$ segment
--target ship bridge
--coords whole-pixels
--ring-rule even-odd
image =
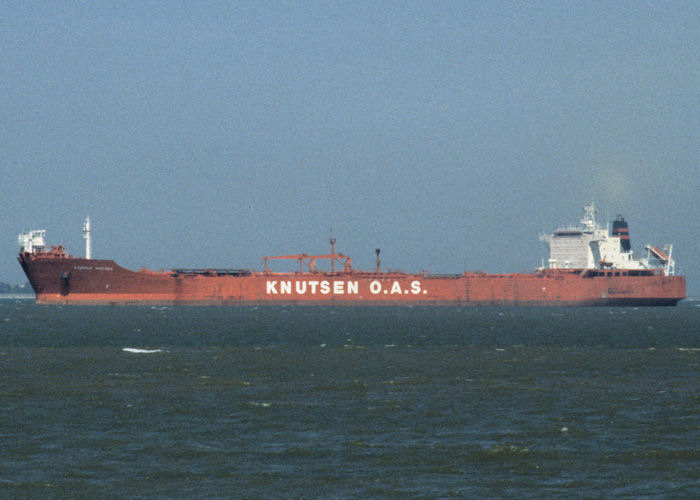
[[[646,254],[640,259],[632,252],[627,222],[620,216],[614,221],[611,235],[609,225],[604,227],[597,222],[595,205],[592,203],[584,207],[584,213],[579,226],[572,226],[557,229],[553,234],[543,235],[539,238],[548,244],[550,249],[548,264],[549,269],[621,269],[628,270],[661,269],[668,275],[674,274],[674,263],[671,257],[672,245],[665,245],[663,250],[651,245],[645,246]]]

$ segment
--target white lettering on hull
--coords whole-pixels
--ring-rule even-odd
[[[384,282],[377,280],[370,281],[368,285],[364,283],[360,287],[360,282],[355,280],[323,280],[319,281],[313,280],[267,280],[266,285],[266,295],[290,295],[297,296],[322,295],[340,296],[346,295],[365,295],[377,295],[381,294],[396,295],[413,295],[428,294],[427,290],[423,288],[421,281],[417,280],[412,281],[406,286],[402,286],[403,282],[398,280]]]
[[[74,264],[73,269],[77,270],[88,271],[94,270],[99,271],[113,271],[113,268],[109,266],[94,266],[75,265]]]

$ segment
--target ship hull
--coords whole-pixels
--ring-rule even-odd
[[[542,270],[534,273],[500,274],[468,273],[440,276],[421,273],[323,272],[272,273],[240,270],[134,271],[123,268],[111,260],[93,260],[71,257],[58,257],[47,254],[21,253],[19,260],[35,292],[37,304],[114,305],[408,305],[453,306],[529,305],[550,306],[672,306],[685,297],[686,289],[685,278],[681,276],[666,276],[661,272],[557,270]]]

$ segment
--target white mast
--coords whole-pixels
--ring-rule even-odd
[[[581,220],[581,224],[589,231],[594,231],[599,228],[596,219],[596,214],[595,203],[591,201],[591,204],[584,206],[584,216]]]
[[[85,259],[91,259],[91,238],[90,219],[88,215],[83,224],[83,235],[86,242]]]

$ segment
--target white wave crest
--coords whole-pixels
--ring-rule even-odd
[[[125,352],[140,354],[150,354],[155,353],[168,352],[161,349],[144,349],[129,347],[124,347],[122,350]]]

